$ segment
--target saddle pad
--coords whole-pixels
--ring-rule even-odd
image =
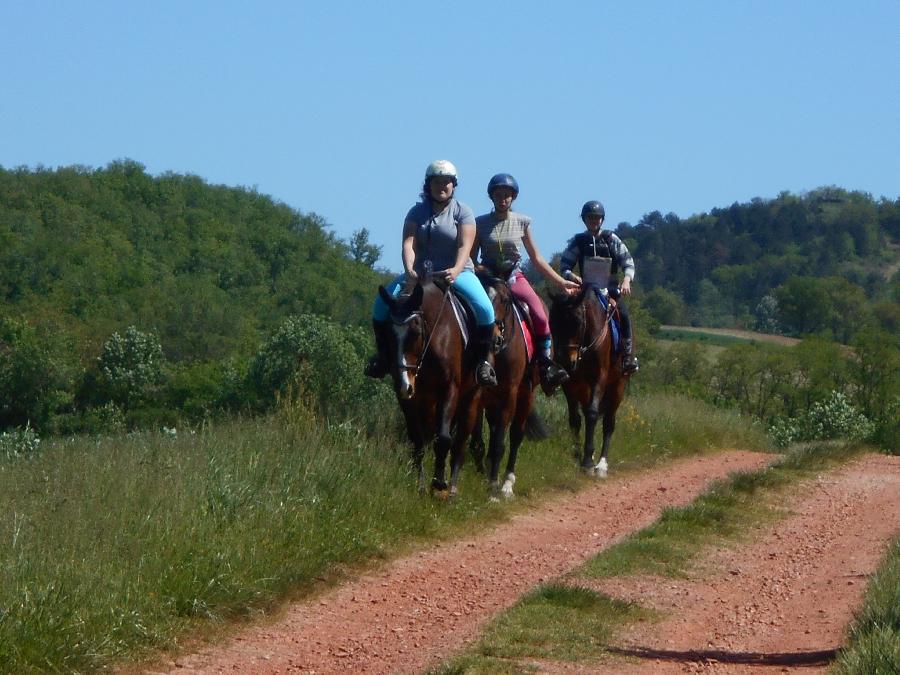
[[[467,346],[469,339],[469,330],[467,318],[467,311],[456,293],[451,290],[446,292],[448,292],[451,306],[455,317],[461,331],[463,342],[463,348]]]
[[[513,303],[518,325],[522,333],[526,347],[526,359],[529,364],[531,362],[534,354],[534,340],[520,309],[517,303]]]

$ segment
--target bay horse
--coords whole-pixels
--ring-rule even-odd
[[[464,348],[464,339],[449,298],[450,289],[445,292],[429,279],[422,283],[418,283],[408,297],[394,298],[383,286],[379,286],[379,294],[389,308],[392,327],[390,339],[392,348],[391,373],[396,397],[404,415],[408,437],[413,446],[412,456],[419,490],[424,491],[425,479],[423,463],[425,446],[433,441],[435,460],[431,491],[456,496],[459,474],[465,455],[464,446],[474,424],[480,390],[474,378],[474,359]],[[451,453],[449,486],[445,478],[446,460]]]
[[[530,360],[524,336],[516,314],[512,293],[507,282],[497,278],[491,278],[487,285],[488,294],[493,303],[499,335],[495,342],[494,355],[498,384],[483,391],[481,395],[478,420],[476,424],[480,441],[480,422],[482,414],[487,419],[489,431],[487,454],[489,463],[488,476],[491,499],[495,501],[502,496],[508,500],[514,496],[513,487],[516,481],[515,470],[518,451],[525,434],[526,423],[532,410],[538,376],[537,369]],[[507,429],[509,430],[509,450],[502,488],[499,479],[499,467],[504,454]],[[470,444],[477,465],[483,469],[484,441]]]
[[[583,470],[599,477],[606,477],[608,472],[608,450],[615,427],[617,410],[624,396],[625,386],[630,375],[623,371],[620,358],[614,352],[611,325],[615,305],[610,299],[608,308],[603,307],[593,286],[586,286],[576,297],[554,296],[549,317],[556,359],[569,373],[570,379],[561,385],[567,401],[569,426],[577,441],[580,431],[582,413],[585,419],[583,450],[580,465]],[[595,427],[601,414],[603,418],[603,440],[598,464],[593,464]]]

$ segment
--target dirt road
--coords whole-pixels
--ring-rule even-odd
[[[457,542],[441,544],[386,565],[384,569],[288,609],[277,622],[248,630],[225,643],[173,661],[166,670],[176,673],[380,673],[421,672],[476,639],[483,624],[536,585],[563,575],[613,542],[657,519],[665,507],[687,504],[715,480],[735,471],[757,469],[772,459],[771,455],[733,451],[683,460],[637,475],[612,477],[580,493],[561,497],[490,531]],[[605,591],[674,610],[684,621],[659,625],[659,634],[630,633],[620,648],[622,661],[593,664],[598,672],[620,672],[623,667],[659,672],[659,668],[709,667],[715,655],[789,652],[795,647],[783,638],[787,632],[809,628],[831,650],[839,643],[845,626],[890,533],[896,531],[900,513],[900,459],[877,456],[854,462],[852,472],[822,478],[816,489],[817,502],[797,507],[810,518],[765,539],[746,559],[722,550],[708,568],[729,570],[722,580],[686,592],[668,580],[635,579]],[[808,598],[815,588],[816,609],[786,608],[783,598]],[[819,563],[824,557],[833,557],[837,552],[845,567]],[[566,664],[539,664],[544,671],[568,671]],[[834,609],[824,616],[817,613],[824,597]],[[750,624],[759,641],[744,641]],[[774,569],[756,567],[756,563],[775,560]],[[866,506],[878,494],[877,512]]]

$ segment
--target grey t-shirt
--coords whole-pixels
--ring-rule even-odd
[[[426,201],[415,204],[409,211],[406,217],[406,222],[413,222],[416,226],[415,249],[416,253],[414,267],[417,273],[423,274],[425,260],[431,260],[432,270],[436,272],[455,266],[459,246],[458,241],[460,227],[474,227],[475,221],[474,213],[470,207],[452,198],[446,208],[438,214],[433,214],[431,203]],[[467,257],[464,269],[474,269],[471,259]]]
[[[480,261],[498,272],[508,273],[516,267],[520,265],[522,257],[521,246],[524,235],[531,225],[531,218],[521,213],[509,211],[503,220],[497,220],[494,212],[479,216],[476,220],[477,236],[480,249]]]

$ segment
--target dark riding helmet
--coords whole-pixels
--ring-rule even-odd
[[[493,190],[499,187],[508,187],[512,189],[514,194],[514,198],[518,196],[519,192],[519,185],[512,175],[505,173],[500,173],[493,176],[488,183],[487,192],[489,197],[492,197]]]
[[[594,200],[585,203],[581,210],[581,216],[582,220],[589,215],[596,215],[605,218],[605,209],[601,202]]]

